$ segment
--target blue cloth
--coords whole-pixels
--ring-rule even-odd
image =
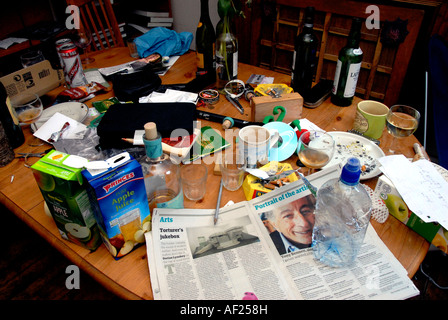
[[[154,53],[158,53],[163,56],[181,55],[189,50],[194,35],[190,32],[185,32],[177,33],[176,31],[161,27],[157,27],[150,30],[141,36],[135,39],[135,42],[139,56],[143,58],[148,56]]]

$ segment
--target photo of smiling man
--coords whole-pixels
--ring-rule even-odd
[[[314,213],[315,205],[315,201],[312,195],[307,196],[296,200],[286,205],[264,213],[264,223],[268,230],[271,230],[270,235],[280,255],[298,250],[304,248],[311,247],[312,235],[315,219]]]

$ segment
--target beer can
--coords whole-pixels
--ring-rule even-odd
[[[64,38],[56,41],[55,42],[56,51],[59,59],[60,67],[62,69],[64,69],[64,63],[62,58],[60,54],[60,49],[63,45],[68,44],[69,44],[73,43],[71,39],[69,38]]]
[[[63,39],[59,39],[56,41],[55,42],[56,49],[59,54],[59,49],[64,45],[68,44],[72,44],[73,43],[71,39],[69,38],[61,38]]]
[[[80,56],[75,45],[71,43],[62,45],[59,49],[59,53],[63,62],[64,73],[65,75],[66,81],[71,87],[75,87],[82,86],[87,84],[87,80],[84,73],[81,61]]]

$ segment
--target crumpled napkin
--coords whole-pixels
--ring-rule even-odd
[[[189,50],[194,35],[190,32],[185,32],[177,33],[176,31],[161,27],[157,27],[150,30],[141,36],[136,38],[135,42],[139,56],[142,57],[146,57],[154,53],[158,53],[162,56],[182,55]]]

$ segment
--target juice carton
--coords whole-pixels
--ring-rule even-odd
[[[90,203],[86,187],[87,185],[81,174],[81,169],[64,165],[64,162],[70,155],[53,150],[33,165],[31,167],[34,176],[62,238],[75,243],[92,251],[98,248],[101,244],[101,239],[98,226],[95,219],[93,207]]]
[[[430,222],[425,222],[410,210],[406,204],[390,179],[383,175],[379,177],[379,178],[374,192],[381,198],[387,207],[390,214],[423,237],[434,246],[446,253],[448,253],[448,231],[438,223]]]
[[[95,216],[100,227],[100,233],[104,243],[112,255],[117,260],[130,252],[136,247],[145,242],[144,233],[151,229],[151,219],[141,165],[126,152],[106,160],[110,168],[102,170],[83,170],[82,173],[88,182],[89,186],[89,194],[92,203],[95,209]]]

